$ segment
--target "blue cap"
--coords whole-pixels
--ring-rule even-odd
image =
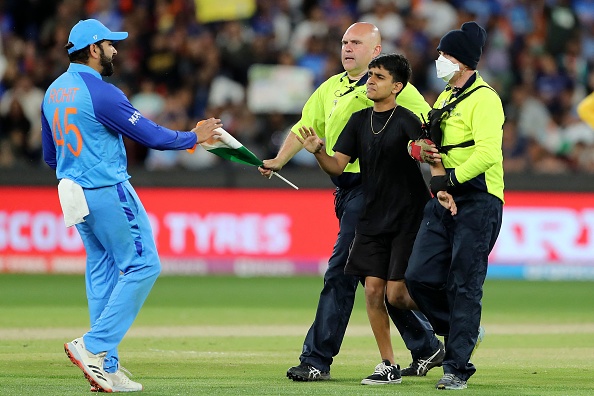
[[[82,49],[90,45],[98,42],[102,40],[107,40],[115,42],[126,39],[128,36],[128,32],[113,32],[96,19],[89,19],[85,20],[81,20],[71,29],[68,41],[74,45],[67,50],[69,54]]]

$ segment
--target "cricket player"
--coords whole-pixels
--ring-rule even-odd
[[[113,57],[118,53],[113,44],[128,37],[128,32],[112,32],[97,20],[89,19],[78,22],[72,29],[66,47],[70,62],[69,68],[50,85],[45,95],[42,107],[42,136],[44,160],[55,172],[59,181],[58,192],[67,227],[75,225],[83,241],[87,256],[85,278],[91,328],[85,335],[63,345],[71,361],[81,369],[94,391],[111,392],[141,391],[144,386],[129,379],[120,367],[117,348],[136,317],[160,272],[161,267],[147,213],[128,179],[126,154],[122,137],[126,136],[151,148],[163,150],[180,150],[192,148],[197,144],[219,134],[215,129],[222,126],[219,119],[208,119],[190,131],[174,131],[158,125],[142,116],[130,103],[121,90],[101,79],[114,73]]]

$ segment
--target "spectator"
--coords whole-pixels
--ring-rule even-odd
[[[21,75],[15,80],[14,87],[5,92],[0,101],[0,115],[5,115],[13,111],[15,101],[18,103],[24,116],[29,124],[29,128],[24,133],[23,151],[30,161],[36,163],[40,162],[41,150],[41,121],[40,123],[41,113],[40,109],[43,98],[43,91],[39,88],[33,85],[32,79],[27,75]]]
[[[249,28],[243,25],[238,21],[229,21],[224,24],[222,31],[216,36],[216,41],[221,53],[221,65],[224,71],[233,79],[244,85],[247,83],[247,71],[249,67],[253,62],[252,59],[253,55],[251,49],[251,42],[253,38],[253,34]]]
[[[181,94],[181,91],[175,91],[168,94],[164,102],[163,109],[154,120],[155,122],[173,130],[187,130],[191,127],[191,123],[186,112],[184,104],[184,95]],[[149,149],[148,150],[145,163],[147,169],[152,170],[164,170],[176,168],[179,164],[179,156],[182,151]]]
[[[524,171],[528,168],[527,158],[528,143],[527,139],[519,134],[516,120],[508,120],[504,123],[503,130],[502,150],[504,159],[503,166],[505,173],[519,173]]]
[[[404,23],[403,19],[400,15],[396,6],[392,0],[376,0],[372,9],[370,12],[366,13],[359,18],[359,21],[368,22],[378,27],[382,35],[383,41],[383,53],[389,53],[396,52],[398,44],[398,41],[404,29]]]
[[[552,2],[547,2],[544,9],[546,21],[546,29],[545,50],[554,57],[557,58],[564,50],[566,43],[579,39],[579,27],[580,29],[579,19],[576,13],[571,7],[571,0],[559,0],[549,5]]]
[[[305,52],[297,59],[297,65],[305,68],[311,71],[314,76],[314,87],[318,87],[325,79],[325,67],[329,57],[324,45],[324,38],[320,36],[312,35],[307,39]]]
[[[313,4],[306,13],[307,18],[297,24],[293,32],[290,42],[291,42],[290,49],[292,51],[292,55],[297,59],[306,52],[308,39],[313,35],[320,37],[325,37],[328,33],[329,29],[324,17],[324,13],[321,7],[316,4]]]
[[[28,155],[27,138],[31,125],[24,113],[21,105],[17,98],[12,98],[9,102],[7,112],[0,115],[0,167],[9,167],[22,166],[26,164]]]
[[[456,27],[458,16],[455,8],[448,2],[444,0],[428,0],[421,2],[420,6],[414,11],[416,15],[425,19],[426,23],[426,27],[425,30],[428,36],[433,39],[439,39],[446,33]]]
[[[110,0],[95,0],[92,4],[94,9],[91,11],[89,16],[94,19],[96,19],[103,23],[106,27],[113,31],[118,31],[122,29],[123,25],[123,19],[121,14],[117,6],[118,1]]]
[[[537,74],[534,81],[535,93],[544,103],[555,120],[559,123],[563,110],[561,104],[561,94],[566,90],[573,89],[573,83],[563,70],[559,68],[557,62],[553,56],[547,53],[543,53],[538,59],[538,65]]]
[[[258,11],[251,22],[252,30],[258,35],[266,35],[272,38],[275,51],[279,51],[288,47],[292,27],[290,13],[290,7],[287,0],[273,2],[266,0],[258,0]]]

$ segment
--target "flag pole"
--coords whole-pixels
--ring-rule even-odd
[[[285,178],[276,172],[272,171],[271,174],[276,176],[288,184],[292,187],[297,190],[299,189],[296,185],[289,181]]]

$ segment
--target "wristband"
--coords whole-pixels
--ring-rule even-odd
[[[429,185],[430,185],[430,190],[433,195],[433,196],[437,196],[437,192],[442,191],[447,191],[449,186],[450,188],[451,186],[451,182],[450,184],[448,175],[441,175],[437,176],[433,176],[431,177]]]

